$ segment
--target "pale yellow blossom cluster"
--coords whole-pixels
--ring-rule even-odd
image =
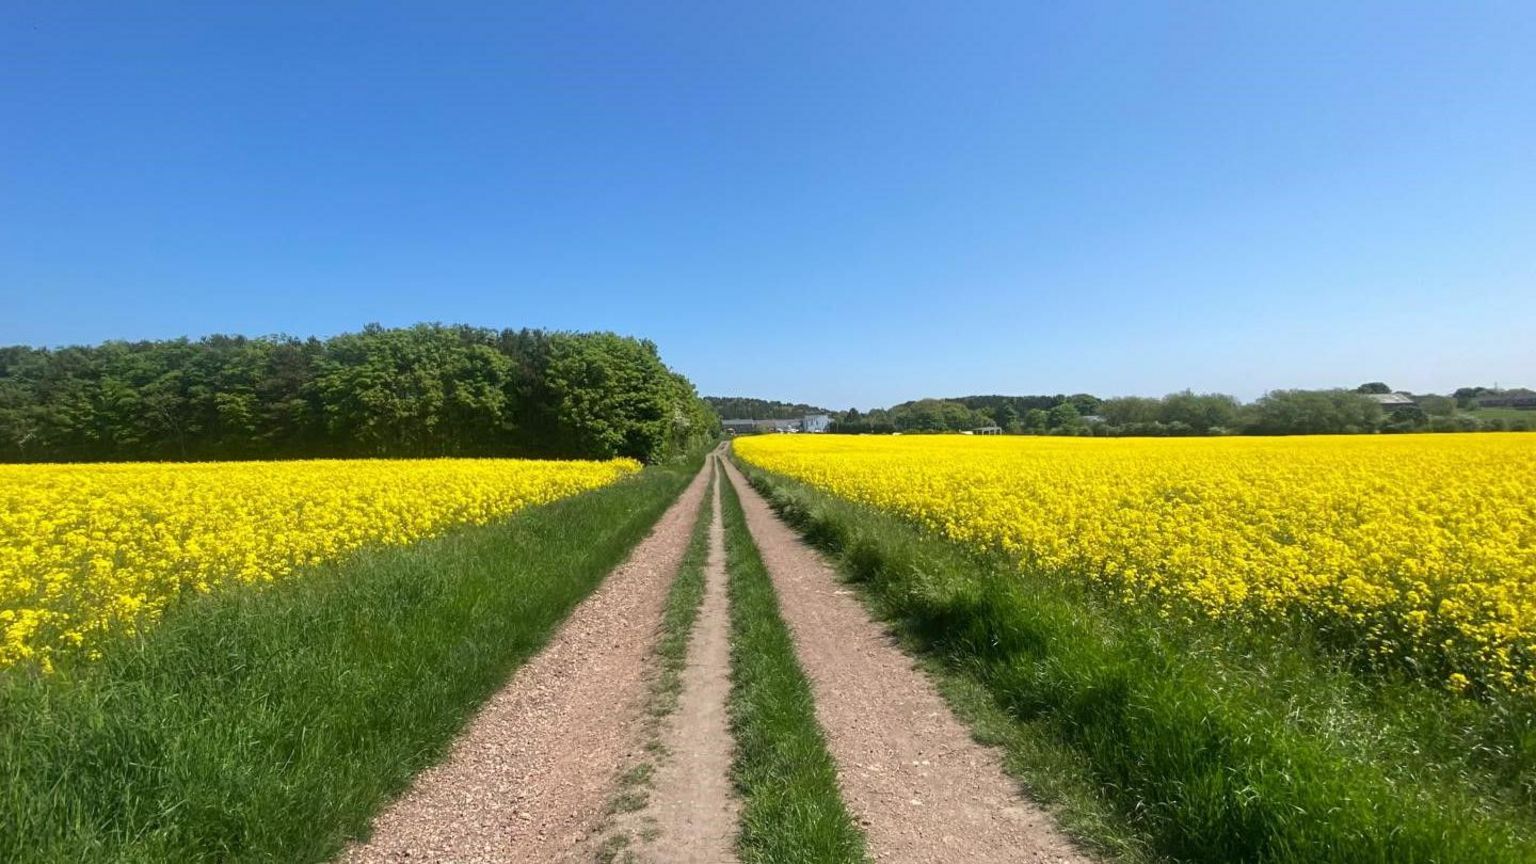
[[[751,464],[810,483],[843,497],[893,511],[956,540],[1007,551],[1027,569],[1095,580],[1126,602],[1154,605],[1162,614],[1304,618],[1378,658],[1411,662],[1456,690],[1478,685],[1536,694],[1536,435],[1516,434],[1153,439],[933,436],[772,436],[741,439],[735,451]]]
[[[530,506],[602,486],[640,469],[635,461],[567,462],[497,459],[446,459],[438,460],[341,460],[176,464],[0,465],[0,668],[30,658],[47,670],[59,650],[96,655],[104,636],[148,627],[181,594],[210,592],[225,583],[271,581],[304,565],[336,559],[367,545],[405,545],[460,524],[481,524]]]

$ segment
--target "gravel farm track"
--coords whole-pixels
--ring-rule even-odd
[[[578,860],[587,840],[603,818],[616,775],[638,746],[650,662],[668,586],[682,559],[709,475],[701,471],[628,558],[573,612],[542,652],[521,668],[467,726],[443,763],[420,774],[408,792],[376,818],[371,839],[342,853],[345,864],[412,861],[476,864]]]
[[[653,826],[653,836],[634,855],[638,858],[664,864],[691,862],[722,864],[735,861],[734,844],[739,807],[728,779],[733,751],[726,706],[730,692],[730,623],[726,581],[724,530],[721,515],[721,473],[714,458],[709,459],[716,479],[710,504],[709,548],[705,571],[705,591],[689,645],[677,707],[663,734],[664,757],[656,771],[654,786],[645,808],[634,815],[636,824]]]
[[[1023,796],[994,751],[975,742],[924,675],[838,580],[831,567],[788,528],[726,458],[712,458],[631,554],[566,621],[542,652],[523,666],[468,724],[442,763],[421,773],[407,792],[376,817],[370,838],[345,850],[340,864],[594,861],[623,769],[642,750],[647,691],[656,672],[654,654],[667,590],[683,559],[710,475],[735,486],[811,687],[845,802],[865,834],[869,855],[878,862],[1088,862],[1043,810]],[[712,507],[705,595],[691,638],[678,706],[663,732],[666,747],[644,815],[657,827],[648,843],[627,851],[634,859],[672,864],[734,861],[736,807],[729,778],[731,746],[724,711],[729,692],[729,625],[718,487]]]

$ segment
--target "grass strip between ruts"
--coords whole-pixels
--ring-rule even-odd
[[[695,474],[698,459],[685,466],[652,468],[607,487],[525,511],[490,525],[462,529],[409,547],[371,550],[268,587],[231,589],[189,602],[140,639],[112,646],[101,661],[63,669],[49,677],[0,673],[0,859],[7,862],[322,861],[334,857],[347,839],[364,833],[373,814],[441,755],[468,718],[632,549]]]
[[[738,849],[743,864],[761,864],[866,862],[862,835],[840,796],[834,764],[815,716],[812,691],[796,658],[790,634],[780,614],[774,587],[747,526],[737,493],[722,472],[722,512],[726,542],[732,642],[729,717],[737,748],[731,775],[743,802]]]
[[[687,665],[688,649],[705,592],[710,530],[713,512],[713,491],[720,480],[719,471],[713,471],[697,510],[689,544],[669,589],[663,613],[661,633],[655,651],[658,672],[651,686],[643,736],[644,754],[621,774],[617,792],[609,804],[610,823],[601,830],[606,834],[596,853],[599,862],[620,860],[620,854],[635,841],[630,830],[636,826],[621,824],[622,815],[646,808],[658,758],[664,758],[663,727],[667,717],[676,711],[682,687],[682,674]],[[644,840],[650,826],[642,825],[637,827]]]

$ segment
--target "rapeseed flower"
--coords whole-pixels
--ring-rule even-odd
[[[739,439],[735,451],[750,464],[809,483],[836,495],[891,511],[955,541],[1003,551],[1017,558],[1021,569],[1089,580],[1125,603],[1155,607],[1159,614],[1250,620],[1289,618],[1327,630],[1375,658],[1428,670],[1452,691],[1482,687],[1536,694],[1536,436],[1516,434],[1253,438],[1126,439],[936,436],[768,436]]]
[[[226,584],[271,582],[304,566],[336,559],[368,545],[405,545],[437,534],[454,525],[482,524],[525,508],[602,486],[640,469],[635,461],[574,462],[498,459],[440,459],[0,466],[0,667],[31,659],[47,671],[60,651],[80,651],[94,657],[106,636],[149,628],[182,593],[209,593]]]

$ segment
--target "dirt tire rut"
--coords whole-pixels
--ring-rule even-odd
[[[730,778],[733,745],[726,705],[730,692],[730,621],[726,581],[724,535],[720,506],[722,475],[718,473],[711,508],[704,595],[690,638],[676,711],[669,719],[661,737],[667,753],[658,766],[647,807],[636,816],[654,829],[654,837],[635,851],[639,859],[656,864],[730,864],[737,860],[734,849],[739,809]]]
[[[817,718],[826,733],[845,801],[864,829],[870,854],[879,862],[931,862],[1089,862],[1042,808],[1026,799],[1003,770],[998,752],[975,742],[927,678],[900,649],[836,575],[832,567],[783,523],[729,460],[722,460],[742,502],[749,528],[777,590],[781,608],[815,697]]]
[[[585,840],[602,822],[617,772],[636,752],[664,599],[689,542],[708,472],[701,471],[626,560],[574,611],[543,650],[521,667],[468,724],[444,761],[418,775],[407,793],[376,816],[370,840],[350,846],[338,859],[345,864],[375,864],[379,862],[554,862],[586,859]]]

